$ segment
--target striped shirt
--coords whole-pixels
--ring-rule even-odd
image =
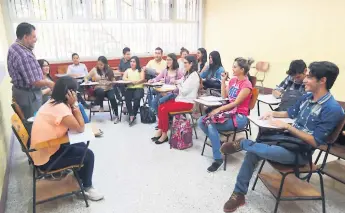
[[[29,89],[34,88],[33,83],[37,81],[43,80],[43,74],[39,64],[38,63],[35,56],[32,51],[32,50],[26,47],[17,40],[14,44],[11,45],[8,51],[8,55],[7,60],[8,70],[9,74],[12,79],[12,83],[15,87],[20,88],[24,88]]]
[[[289,75],[277,86],[276,90],[282,91],[293,90],[297,90],[303,93],[305,92],[305,84],[304,86],[303,82],[298,82],[294,81],[293,77]]]
[[[338,124],[340,120],[344,118],[344,112],[342,108],[339,104],[329,92],[317,101],[313,101],[313,97],[312,93],[308,93],[298,100],[296,104],[288,109],[288,114],[291,119],[296,119],[293,125],[294,127],[311,135],[315,138],[314,139],[318,146],[326,144],[327,138],[334,130]]]

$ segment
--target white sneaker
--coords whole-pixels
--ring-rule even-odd
[[[85,190],[85,194],[88,199],[94,201],[98,201],[104,199],[104,195],[100,194],[95,188],[91,187],[89,189]]]

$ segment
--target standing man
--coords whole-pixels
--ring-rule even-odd
[[[43,78],[42,70],[39,65],[35,56],[32,51],[34,47],[37,40],[36,34],[34,26],[28,23],[22,23],[17,26],[16,33],[17,38],[15,43],[11,45],[8,51],[8,56],[7,61],[9,74],[12,79],[12,90],[13,94],[12,95],[14,99],[21,108],[23,112],[26,119],[32,117],[34,114],[40,107],[42,103],[42,96],[41,87],[48,87],[52,89],[54,86],[54,82]]]

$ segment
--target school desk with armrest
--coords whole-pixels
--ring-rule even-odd
[[[35,166],[30,154],[40,149],[47,148],[54,146],[68,143],[69,139],[67,135],[61,138],[56,139],[43,142],[38,144],[33,147],[28,148],[28,142],[30,137],[18,115],[15,114],[11,116],[12,129],[16,137],[23,149],[27,157],[33,168],[33,213],[36,213],[36,205],[64,197],[75,195],[82,193],[85,202],[87,207],[89,206],[81,180],[77,172],[83,166],[83,162],[89,145],[89,141],[87,141],[83,158],[79,164],[71,165],[67,167],[54,170],[52,168],[63,156],[68,150],[68,147],[46,170],[42,170],[37,166]],[[52,174],[65,171],[68,170],[72,170],[74,174],[74,178],[71,174],[59,181],[51,181],[44,179],[46,177]]]

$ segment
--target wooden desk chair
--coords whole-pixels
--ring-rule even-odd
[[[174,117],[178,115],[182,115],[187,117],[187,115],[190,115],[192,124],[194,131],[196,139],[198,138],[196,130],[196,125],[194,121],[192,116],[193,112],[193,109],[186,111],[174,112],[170,112],[169,115],[170,117],[171,115],[172,119],[169,120],[172,121]],[[170,122],[169,129],[170,127],[170,139],[169,137],[170,150],[172,147],[170,141],[172,137],[173,131],[171,128],[172,126],[172,122]]]
[[[251,136],[251,130],[250,121],[248,120],[247,126],[243,129],[238,129],[236,128],[232,131],[219,131],[219,134],[224,136],[226,137],[226,141],[227,143],[231,135],[233,135],[233,137],[232,141],[234,141],[236,138],[237,133],[245,132],[247,140],[248,138],[248,130]],[[255,107],[259,93],[259,91],[257,88],[253,88],[252,91],[252,96],[249,105],[249,115],[251,110]],[[212,147],[211,143],[208,143],[207,141],[208,137],[206,136],[205,138],[203,147],[201,155],[203,156],[206,145]],[[227,156],[226,154],[224,157],[224,171],[226,170]],[[221,144],[223,143],[225,142],[221,142]]]
[[[336,160],[329,162],[325,163],[324,167],[321,171],[323,175],[324,174],[344,184],[345,184],[345,168],[344,161],[341,160],[345,160],[345,145],[337,144],[338,143],[333,143],[330,147],[328,153],[337,157],[338,157],[338,160]],[[317,149],[319,149],[319,153],[315,161],[316,166],[322,153],[325,152],[327,153],[328,146],[321,146]],[[333,140],[336,141],[338,136],[341,132],[345,123],[342,124],[344,125],[340,125],[336,128],[341,128],[341,130],[338,135],[334,135],[334,136]],[[326,155],[324,161],[328,159]],[[324,164],[322,163],[321,165],[317,165],[320,167]]]
[[[266,75],[266,74],[269,70],[270,66],[269,62],[268,62],[261,61],[257,62],[254,68],[256,69],[254,76],[256,77],[256,82],[258,82],[260,83],[262,88],[264,87],[263,83],[265,79]]]
[[[79,164],[73,165],[63,168],[55,170],[52,170],[52,167],[61,159],[68,149],[65,150],[51,165],[47,170],[43,171],[39,167],[34,165],[33,160],[29,154],[43,148],[47,148],[51,146],[70,142],[67,136],[57,139],[48,141],[41,143],[33,149],[29,149],[27,145],[30,137],[23,124],[20,118],[17,114],[11,116],[12,129],[24,151],[33,168],[33,213],[36,213],[36,205],[37,205],[60,198],[78,194],[81,192],[87,207],[89,206],[87,199],[84,192],[84,189],[79,176],[77,172],[83,165],[83,163],[89,143],[89,140],[86,146],[84,156]],[[70,175],[59,181],[50,181],[43,178],[55,173],[66,171],[67,170],[72,170],[74,174],[74,178]]]
[[[345,122],[344,118],[337,127],[329,137],[327,143],[325,152],[325,156],[322,164],[317,167],[314,163],[310,169],[309,164],[299,168],[300,173],[316,173],[319,175],[320,183],[320,192],[311,184],[307,181],[303,181],[295,176],[294,166],[285,165],[270,161],[266,160],[263,160],[254,183],[252,190],[254,190],[258,179],[260,179],[276,199],[276,203],[274,213],[278,212],[277,211],[278,207],[280,201],[315,200],[322,200],[322,212],[325,213],[326,211],[325,202],[324,187],[322,174],[325,174],[326,161],[332,145],[335,141],[340,133]],[[275,173],[261,172],[264,165],[266,161],[279,173]]]
[[[25,119],[24,114],[22,110],[19,105],[18,105],[14,99],[12,99],[12,103],[11,106],[14,111],[19,117],[23,122]]]

